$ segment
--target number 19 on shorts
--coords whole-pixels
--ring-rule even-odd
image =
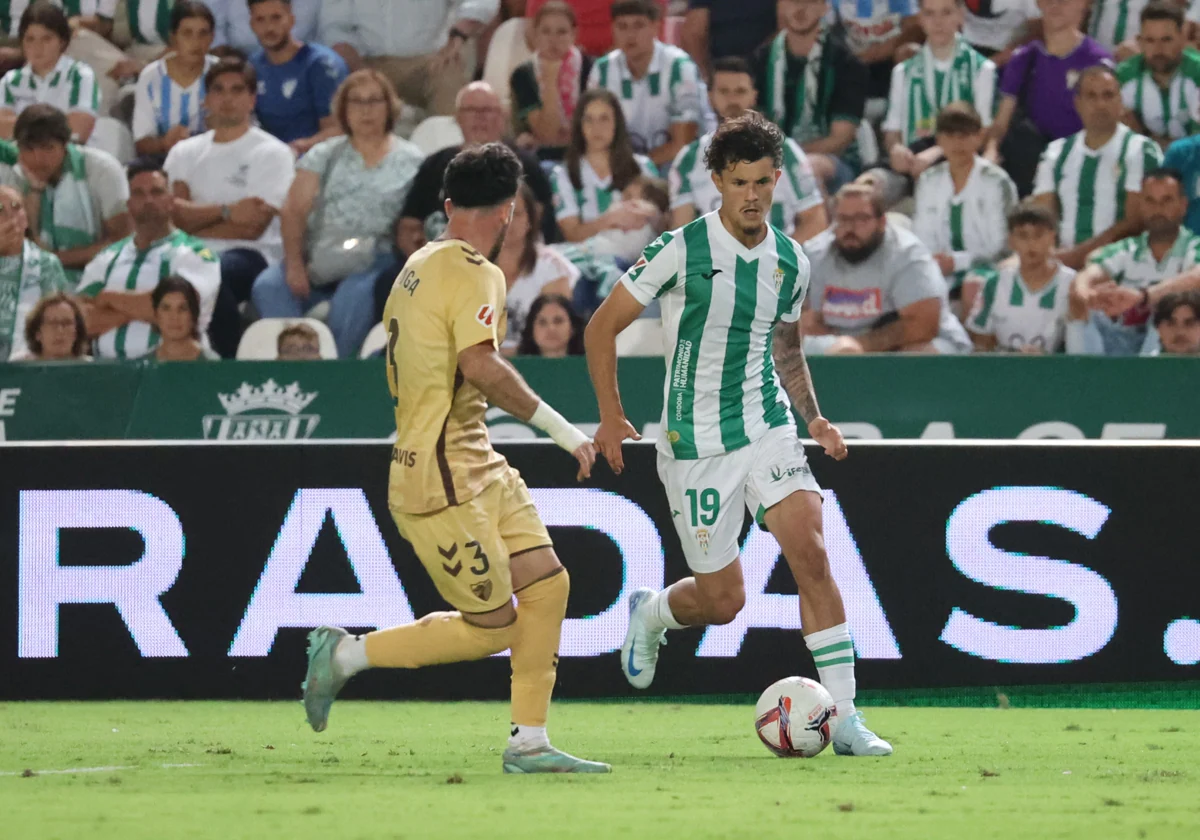
[[[687,499],[691,527],[710,526],[716,522],[720,509],[720,499],[718,491],[712,488],[708,488],[701,490],[689,489],[684,492]]]

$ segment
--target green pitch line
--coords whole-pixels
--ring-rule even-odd
[[[299,703],[123,702],[119,703],[0,703],[0,774],[0,802],[0,836],[7,840],[164,840],[267,840],[506,838],[704,840],[711,838],[811,837],[820,840],[972,840],[1137,838],[1195,840],[1200,824],[1200,712],[1187,710],[867,708],[868,723],[896,746],[896,756],[882,760],[838,758],[830,749],[812,761],[775,759],[755,740],[750,704],[564,703],[553,708],[550,733],[561,748],[614,764],[613,775],[588,777],[512,777],[499,773],[509,713],[506,704],[338,702],[324,734],[309,731]],[[94,772],[46,773],[88,767]]]

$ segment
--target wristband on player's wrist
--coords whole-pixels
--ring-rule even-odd
[[[568,452],[572,453],[589,440],[588,436],[578,429],[544,401],[540,401],[529,423],[545,433],[559,446]]]

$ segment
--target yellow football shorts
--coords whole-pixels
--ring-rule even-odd
[[[551,546],[552,542],[525,484],[517,471],[510,466],[502,476],[469,501],[428,514],[410,514],[391,511],[402,537],[409,541],[445,601],[462,613],[482,613],[494,610],[509,602],[513,593],[510,570],[510,557],[538,548]]]

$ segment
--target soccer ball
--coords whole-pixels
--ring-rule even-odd
[[[811,758],[821,753],[830,742],[832,730],[836,723],[836,709],[831,695],[820,683],[803,677],[788,677],[773,684],[764,691],[756,705],[755,729],[760,739],[775,756]]]

